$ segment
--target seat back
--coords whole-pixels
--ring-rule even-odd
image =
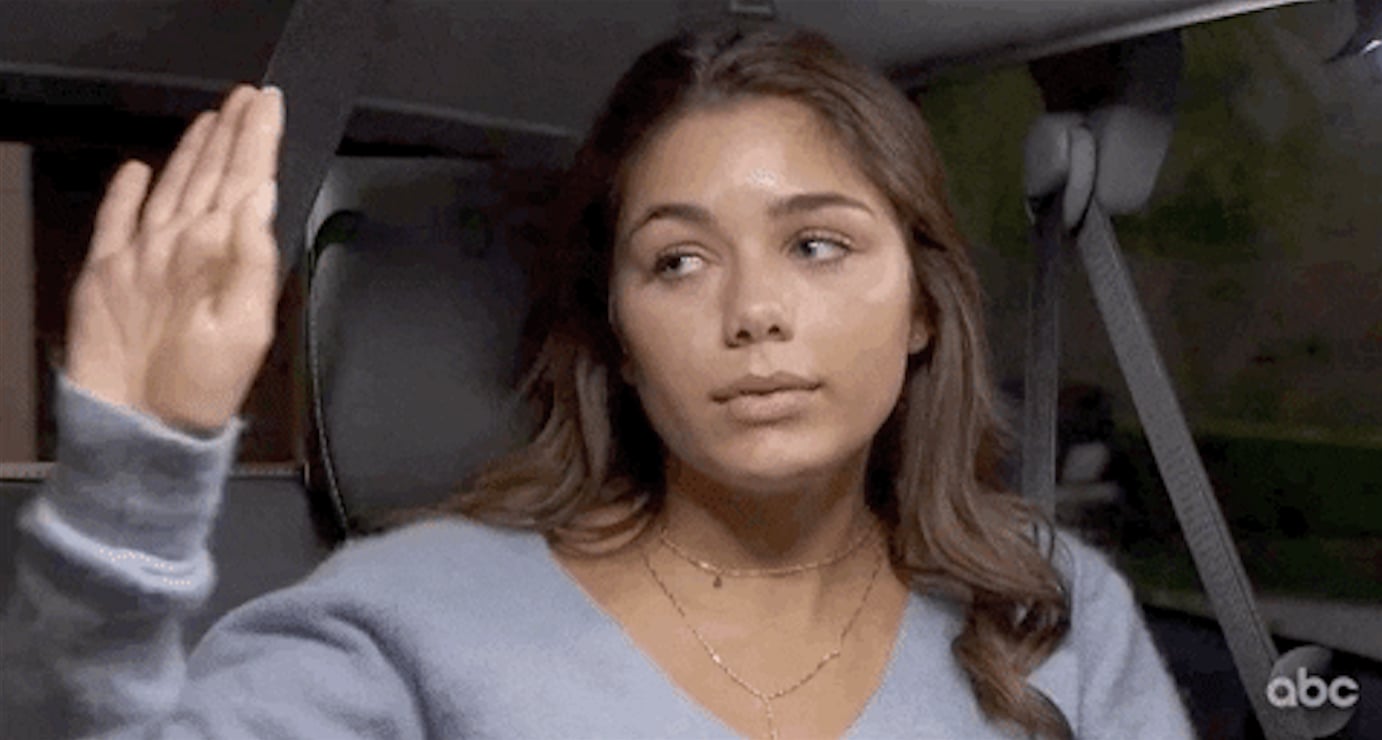
[[[500,183],[500,172],[486,165],[463,161],[344,159],[328,178],[318,203],[321,220],[309,257],[309,295],[306,333],[312,421],[308,479],[319,536],[333,543],[371,530],[383,512],[435,502],[450,493],[480,464],[514,446],[532,429],[516,392],[522,323],[526,315],[527,285],[521,265],[530,251],[522,228],[535,214]]]

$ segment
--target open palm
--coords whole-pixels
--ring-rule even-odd
[[[127,161],[116,174],[98,211],[90,252],[74,289],[68,336],[67,375],[73,383],[101,399],[147,413],[174,427],[201,433],[220,429],[240,408],[272,342],[277,295],[278,252],[272,229],[278,154],[285,115],[281,93],[237,85],[218,112],[204,112],[191,124],[146,201],[152,169],[139,161]]]

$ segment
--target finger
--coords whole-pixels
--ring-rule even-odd
[[[277,173],[279,148],[283,126],[283,101],[281,92],[271,88],[257,93],[248,105],[242,123],[237,129],[227,169],[213,202],[213,208],[233,209],[252,191],[266,181],[274,178]]]
[[[166,223],[173,215],[193,166],[218,116],[213,110],[200,113],[183,135],[182,140],[168,161],[144,208],[143,223],[147,226],[155,227]]]
[[[270,179],[240,203],[236,212],[233,244],[229,262],[229,273],[223,283],[223,291],[216,297],[215,313],[225,316],[241,316],[262,321],[261,329],[271,332],[277,302],[278,274],[278,251],[273,231],[273,221],[277,185]]]
[[[178,212],[191,217],[207,210],[224,174],[234,133],[239,128],[244,109],[253,96],[253,88],[248,85],[238,85],[230,94],[221,110],[216,123],[199,155],[180,198]]]
[[[143,201],[152,172],[149,166],[136,160],[130,160],[123,164],[113,177],[95,218],[91,249],[88,258],[89,262],[97,261],[117,252],[133,242],[138,225],[139,208]]]

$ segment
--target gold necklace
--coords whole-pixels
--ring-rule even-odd
[[[884,561],[883,553],[879,553],[874,569],[861,599],[841,633],[836,646],[819,660],[817,665],[804,676],[789,686],[771,693],[766,693],[750,684],[729,667],[721,656],[692,624],[683,607],[653,567],[646,547],[642,552],[643,561],[650,575],[670,601],[675,610],[716,666],[738,685],[759,700],[765,711],[772,740],[779,740],[771,702],[798,689],[819,673],[825,666],[841,655],[845,639],[856,622],[874,586]]]
[[[737,577],[781,577],[834,564],[850,556],[861,547],[868,538],[871,530],[867,527],[854,542],[844,550],[825,559],[797,565],[757,569],[729,569],[720,567],[691,555],[670,539],[667,535],[667,528],[664,523],[657,533],[660,541],[685,561],[708,573],[715,575],[713,586],[719,589],[722,585],[722,576]]]

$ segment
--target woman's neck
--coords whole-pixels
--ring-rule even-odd
[[[876,520],[867,507],[864,496],[864,467],[862,459],[827,477],[801,483],[788,492],[767,493],[726,487],[682,466],[669,465],[666,501],[662,521],[653,526],[665,526],[667,537],[687,551],[723,570],[766,569],[794,566],[827,559],[849,548]]]

